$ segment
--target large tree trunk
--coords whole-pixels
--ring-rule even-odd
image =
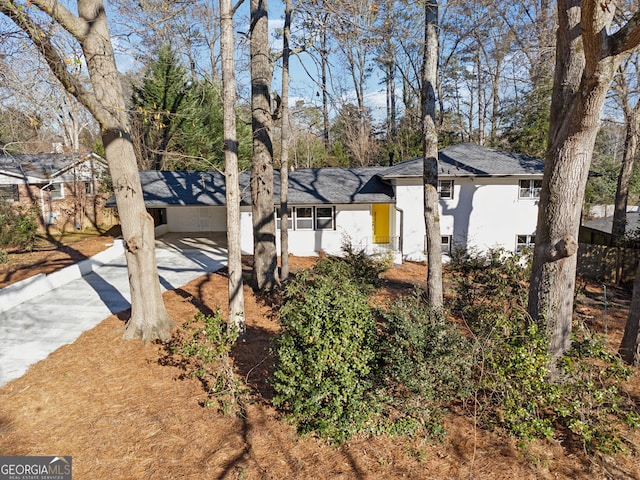
[[[635,279],[631,303],[628,317],[624,333],[619,352],[624,361],[635,366],[640,366],[640,263],[639,263]]]
[[[425,42],[423,62],[421,99],[422,105],[423,148],[424,164],[423,182],[424,186],[424,212],[427,242],[427,260],[428,264],[427,279],[427,294],[430,307],[439,310],[443,305],[441,239],[439,213],[438,176],[438,138],[435,121],[436,90],[438,58],[438,15],[439,7],[438,2],[430,0],[425,4]]]
[[[236,125],[236,89],[234,55],[233,15],[232,11],[231,0],[220,0],[221,32],[220,45],[222,62],[224,147],[226,186],[227,220],[228,280],[228,319],[229,325],[235,326],[241,334],[245,331],[245,319],[241,253],[240,198],[238,163],[238,145]]]
[[[289,120],[289,109],[288,105],[289,97],[289,69],[290,47],[290,31],[292,11],[292,0],[285,0],[285,19],[283,33],[283,49],[282,92],[281,96],[282,104],[281,149],[280,194],[281,224],[280,230],[281,250],[281,266],[280,277],[281,281],[286,281],[289,274],[288,223],[288,191],[289,139],[290,135]]]
[[[533,320],[545,325],[550,337],[549,349],[553,358],[558,358],[569,349],[572,318],[576,267],[577,239],[585,187],[604,100],[622,53],[637,43],[637,14],[629,24],[631,28],[624,28],[611,36],[605,35],[613,13],[589,2],[582,4],[575,0],[558,0],[559,24],[549,143],[539,208],[538,221],[530,287],[528,311]]]
[[[629,188],[633,171],[638,148],[638,139],[640,135],[640,102],[636,102],[635,107],[631,107],[627,82],[626,70],[620,68],[617,84],[621,103],[625,121],[625,140],[623,157],[617,183],[612,231],[612,241],[615,246],[621,244],[625,236],[626,228],[626,213],[628,204]],[[638,69],[636,65],[636,74],[638,73]]]
[[[130,135],[130,129],[121,87],[111,45],[104,6],[102,0],[78,0],[78,17],[60,3],[43,0],[33,0],[33,4],[61,26],[79,42],[83,51],[93,90],[88,90],[85,85],[66,68],[65,59],[52,43],[51,39],[29,15],[29,11],[19,8],[7,0],[0,0],[0,10],[28,35],[64,88],[90,111],[101,127],[106,159],[108,163],[120,217],[125,246],[131,296],[131,316],[125,330],[125,338],[140,338],[147,342],[155,339],[168,340],[173,323],[168,316],[161,295],[157,271],[153,220],[145,209],[140,179]]]
[[[273,147],[271,137],[272,114],[271,109],[270,88],[272,77],[272,68],[269,49],[268,26],[268,11],[267,0],[251,0],[251,29],[250,48],[252,124],[253,136],[253,154],[251,180],[254,248],[254,283],[257,290],[269,290],[277,286],[277,254],[275,242],[274,199],[273,192]]]
[[[130,129],[118,74],[113,55],[104,7],[102,0],[79,0],[78,5],[78,14],[89,23],[90,27],[82,46],[95,96],[109,116],[99,120],[102,128],[102,137],[114,189],[126,251],[131,297],[131,316],[126,326],[125,338],[141,338],[145,341],[156,339],[169,340],[172,325],[163,303],[156,265],[154,225],[152,217],[147,213],[142,196],[142,190],[133,147],[129,133]]]

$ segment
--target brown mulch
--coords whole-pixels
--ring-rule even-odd
[[[447,435],[442,443],[429,444],[418,438],[358,437],[337,448],[313,437],[300,438],[269,404],[268,367],[270,363],[269,342],[279,327],[270,308],[254,297],[249,287],[244,289],[248,330],[246,340],[235,347],[233,355],[238,375],[254,389],[244,417],[225,416],[199,405],[206,398],[199,381],[182,378],[178,367],[161,365],[162,346],[122,340],[124,322],[114,315],[32,367],[27,374],[0,389],[0,455],[72,455],[74,479],[388,479],[392,478],[427,479],[640,479],[640,464],[638,455],[589,458],[554,441],[541,441],[518,447],[516,440],[474,427],[473,413],[461,406],[446,419]],[[198,310],[226,309],[226,277],[221,273],[202,276],[182,288],[163,294],[171,316],[178,322],[191,318]],[[377,298],[381,302],[423,281],[427,271],[422,264],[407,263],[387,273],[386,293]],[[597,329],[602,316],[598,286],[588,286],[579,298],[582,317]],[[622,289],[612,298],[608,316],[608,332],[618,337],[628,306],[628,293]],[[315,260],[292,258],[292,266],[309,266]]]

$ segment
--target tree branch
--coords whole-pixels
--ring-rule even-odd
[[[66,8],[57,0],[31,0],[31,3],[48,15],[80,42],[82,42],[88,33],[90,26],[87,21],[76,16]]]
[[[91,112],[99,123],[108,114],[98,103],[92,92],[87,89],[76,77],[67,70],[65,59],[56,48],[51,41],[49,35],[23,10],[19,10],[10,0],[0,0],[0,13],[4,14],[18,26],[31,40],[42,55],[56,78],[60,81],[64,88]]]
[[[612,52],[615,56],[629,51],[637,47],[640,43],[640,10],[633,15],[633,16],[621,29],[611,36]]]

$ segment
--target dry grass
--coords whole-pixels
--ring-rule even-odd
[[[269,403],[270,392],[266,379],[270,362],[268,344],[278,326],[269,307],[258,301],[246,287],[247,341],[238,345],[232,353],[238,374],[254,389],[244,418],[224,416],[198,405],[206,396],[197,380],[179,380],[182,372],[175,367],[161,365],[162,349],[160,345],[145,346],[135,341],[122,341],[123,320],[114,315],[33,367],[22,377],[0,389],[0,455],[73,455],[74,479],[390,479],[395,478],[448,479],[571,479],[640,478],[639,456],[635,455],[591,459],[576,451],[569,451],[556,441],[537,442],[519,449],[513,439],[475,428],[469,407],[458,406],[445,423],[449,432],[443,443],[427,445],[421,439],[357,438],[335,448],[313,437],[299,438],[292,426],[283,421]],[[200,277],[181,289],[163,294],[171,316],[179,322],[191,318],[197,310],[226,309],[226,278],[221,273]],[[376,298],[381,302],[423,279],[426,273],[423,265],[408,263],[388,273],[387,293]],[[609,330],[614,338],[619,337],[629,293],[621,289],[609,313]],[[581,298],[581,315],[596,326],[600,309],[596,287]],[[310,259],[293,259],[294,265],[310,264]],[[633,381],[636,392],[638,380],[636,373]]]

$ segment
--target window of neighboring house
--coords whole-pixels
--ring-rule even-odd
[[[316,219],[315,223],[316,227],[316,230],[330,230],[334,229],[334,207],[315,207]]]
[[[280,208],[276,208],[275,210],[276,220],[276,229],[280,230],[281,228],[281,214],[282,210]],[[292,230],[293,228],[293,212],[291,208],[289,208],[288,211],[288,217],[287,221],[288,225],[288,230]]]
[[[542,185],[542,180],[519,180],[519,198],[526,199],[536,199],[540,198],[540,193]]]
[[[446,236],[441,236],[441,249],[443,254],[449,255],[451,254],[452,244],[452,238],[451,234]]]
[[[94,183],[91,181],[85,181],[81,183],[81,192],[83,195],[87,195],[89,196],[94,194]]]
[[[52,183],[48,188],[48,189],[51,193],[51,198],[54,199],[60,199],[64,198],[64,193],[63,184],[61,183]]]
[[[453,199],[454,188],[454,184],[453,180],[438,180],[438,191],[440,199]]]
[[[313,207],[295,207],[295,226],[296,230],[312,230],[314,226],[313,217]]]
[[[535,235],[517,235],[516,244],[516,252],[520,253],[521,252],[527,249],[532,249],[535,244]]]
[[[18,185],[2,185],[0,188],[0,200],[10,202],[15,202],[19,201],[19,194]]]

